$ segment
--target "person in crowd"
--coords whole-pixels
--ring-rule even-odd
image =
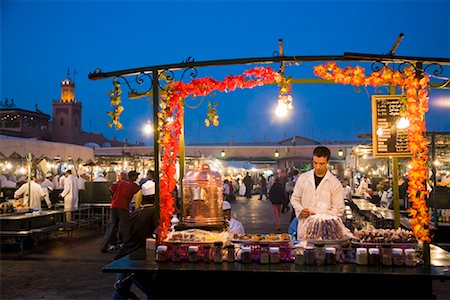
[[[441,178],[441,180],[435,184],[438,186],[449,187],[450,187],[450,172],[446,174]]]
[[[276,231],[280,231],[281,229],[280,217],[283,203],[284,203],[285,199],[285,190],[283,186],[279,177],[275,176],[274,182],[272,186],[269,191],[269,199],[272,204],[273,220],[274,218],[275,227]]]
[[[52,173],[48,173],[45,175],[45,179],[40,183],[42,189],[44,193],[45,194],[44,199],[46,202],[46,204],[49,209],[53,207],[50,197],[51,192],[54,190],[54,185],[52,181],[51,182],[52,177]]]
[[[54,175],[52,179],[51,178],[54,188],[55,189],[60,189],[59,180],[62,175],[59,171],[58,173]]]
[[[260,191],[259,200],[262,200],[264,195],[268,200],[267,185],[267,181],[263,174],[260,174],[259,179]]]
[[[239,186],[239,196],[245,196],[246,192],[246,188],[245,184],[244,184],[242,179],[238,178]]]
[[[145,247],[147,238],[152,238],[157,225],[156,222],[156,210],[154,206],[155,194],[155,184],[153,180],[149,178],[141,187],[141,191],[137,192],[142,194],[142,200],[130,216],[129,219],[130,224],[129,229],[129,235],[120,249],[114,257],[115,261],[141,248]],[[148,299],[152,299],[151,291],[147,289],[134,277],[127,273],[117,273],[116,278],[116,282],[114,285],[115,291],[112,299],[138,299],[131,289],[133,282],[148,296]]]
[[[344,200],[349,200],[349,202],[352,198],[352,191],[349,185],[347,180],[343,179],[345,180],[342,180],[342,184],[343,190]]]
[[[105,233],[103,244],[101,248],[101,252],[104,253],[108,251],[108,247],[110,246],[110,250],[114,250],[116,248],[117,240],[117,235],[119,230],[123,241],[127,240],[129,235],[129,215],[130,203],[134,195],[139,191],[140,187],[135,181],[136,181],[140,173],[133,170],[128,173],[128,179],[119,181],[119,182],[111,187],[113,193],[111,203],[111,213],[110,222]]]
[[[58,178],[58,188],[60,189],[64,189],[65,177],[65,172],[61,174]]]
[[[236,219],[231,216],[231,203],[225,200],[222,203],[223,214],[225,221],[229,223],[229,227],[228,232],[232,234],[245,234],[245,229],[242,223]]]
[[[50,180],[52,180],[52,175],[51,173],[47,173],[45,176],[45,177],[44,181],[40,184],[42,188],[47,188],[49,191],[50,192],[54,190],[54,183]]]
[[[66,212],[66,221],[72,221],[72,215],[71,211],[78,209],[78,202],[79,198],[78,189],[78,182],[76,178],[72,173],[71,169],[67,169],[64,174],[65,179],[63,184],[64,188],[62,192],[60,193],[59,197],[64,198],[64,209]]]
[[[225,179],[223,183],[223,199],[227,201],[234,201],[235,199],[235,195],[233,191],[233,189],[231,183],[228,179]]]
[[[135,195],[135,205],[136,209],[140,207],[143,202],[143,198],[147,195],[154,195],[155,193],[155,183],[153,179],[153,171],[152,173],[141,186],[141,188]]]
[[[154,170],[151,170],[149,169],[146,174],[147,175],[139,180],[139,184],[142,186],[147,180],[154,180]]]
[[[84,171],[80,171],[79,170],[78,175],[77,181],[79,190],[85,190],[85,184],[87,180],[85,177],[85,173]]]
[[[102,173],[100,173],[96,179],[95,178],[94,182],[107,182],[107,179],[106,179],[104,174]]]
[[[330,152],[329,148],[322,146],[317,146],[313,152],[313,169],[300,175],[296,183],[290,202],[296,213],[298,220],[298,232],[308,217],[317,213],[323,213],[342,217],[345,207],[342,183],[327,169],[330,158]]]
[[[245,197],[248,199],[250,199],[252,195],[253,183],[253,181],[249,173],[250,172],[247,172],[245,177],[243,178],[243,182],[246,188]]]
[[[39,210],[41,209],[41,200],[45,197],[47,197],[46,202],[49,203],[48,193],[47,196],[42,189],[42,187],[38,184],[35,175],[31,179],[30,183],[26,182],[21,185],[14,193],[14,198],[19,199],[23,194],[23,200],[22,204],[28,205],[30,209],[34,209]]]
[[[277,175],[275,176],[278,176],[282,185],[284,189],[285,195],[285,199],[284,199],[282,207],[281,212],[284,213],[288,212],[290,210],[289,203],[289,198],[288,194],[286,190],[286,184],[289,180],[285,170],[283,170],[279,169],[278,171],[277,169]]]

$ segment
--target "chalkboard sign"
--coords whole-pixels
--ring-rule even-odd
[[[372,96],[372,130],[373,152],[373,156],[384,157],[392,156],[399,157],[407,157],[411,156],[411,152],[408,149],[407,129],[398,129],[397,124],[401,117],[400,113],[403,105],[401,101],[401,95],[387,95],[379,96]]]

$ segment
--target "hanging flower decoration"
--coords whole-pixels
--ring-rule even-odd
[[[413,67],[407,68],[400,72],[387,67],[366,76],[364,68],[358,66],[354,67],[350,66],[344,69],[339,67],[334,63],[328,63],[324,65],[319,65],[314,67],[314,73],[316,76],[342,84],[350,84],[356,86],[366,85],[377,86],[385,84],[389,84],[406,88],[406,112],[404,112],[410,123],[408,130],[408,149],[412,152],[411,167],[408,172],[409,184],[408,189],[410,197],[408,201],[412,203],[409,213],[411,217],[410,222],[411,228],[415,236],[422,242],[431,242],[429,226],[430,218],[426,202],[426,198],[429,193],[426,188],[427,170],[426,165],[428,150],[428,144],[424,134],[426,130],[425,121],[425,114],[428,110],[428,93],[426,88],[430,78],[426,75],[419,79],[416,77],[416,73]]]
[[[114,107],[113,111],[106,113],[111,117],[111,121],[107,124],[110,128],[114,125],[117,130],[123,128],[123,126],[119,121],[120,114],[123,112],[124,108],[120,105],[121,103],[121,92],[120,83],[117,81],[113,81],[114,87],[115,88],[108,93],[108,94],[110,98],[110,105]]]
[[[177,81],[167,84],[162,93],[160,98],[160,111],[158,114],[158,128],[160,136],[159,141],[161,151],[162,161],[160,167],[161,172],[160,177],[160,211],[159,226],[157,229],[158,238],[164,240],[167,236],[171,223],[170,223],[175,207],[172,192],[176,186],[176,182],[175,177],[176,171],[175,167],[180,150],[179,145],[179,139],[182,132],[182,125],[181,121],[184,114],[184,109],[182,104],[185,98],[189,96],[205,96],[214,91],[227,92],[231,92],[238,88],[251,88],[267,84],[278,83],[282,77],[270,67],[257,67],[252,69],[244,71],[242,75],[235,76],[231,75],[226,77],[223,81],[218,81],[210,77],[195,79],[188,83]],[[216,108],[217,103],[209,103],[208,108],[208,119],[205,120],[205,126],[209,122],[216,126],[218,125],[218,117]]]
[[[212,125],[217,126],[219,125],[219,122],[218,118],[219,118],[216,107],[217,107],[218,103],[219,102],[212,102],[214,103],[209,102],[208,105],[208,110],[207,114],[208,118],[203,122],[205,122],[205,126],[208,127],[212,124]]]

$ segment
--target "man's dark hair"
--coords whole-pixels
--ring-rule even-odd
[[[319,157],[326,157],[328,161],[330,158],[330,152],[329,148],[328,148],[324,146],[317,146],[314,150],[313,155]]]

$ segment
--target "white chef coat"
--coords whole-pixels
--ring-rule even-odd
[[[70,174],[69,176],[65,177],[64,184],[64,189],[61,193],[61,195],[64,199],[64,209],[67,210],[77,209],[78,207],[78,184],[77,179],[74,175]]]
[[[39,184],[32,180],[31,181],[31,185],[30,189],[31,197],[29,197],[28,193],[29,189],[29,185],[28,182],[22,184],[20,188],[16,190],[14,194],[14,198],[18,199],[19,197],[23,195],[23,204],[27,204],[31,209],[41,209],[41,201],[45,194],[42,190],[42,188]]]
[[[306,218],[299,218],[300,213],[305,207],[316,213],[323,213],[341,217],[343,215],[345,207],[342,184],[332,173],[328,170],[317,188],[315,186],[314,169],[311,170],[300,175],[296,181],[293,193],[291,197],[290,202],[295,211],[296,215],[299,219],[298,224],[298,233]]]

